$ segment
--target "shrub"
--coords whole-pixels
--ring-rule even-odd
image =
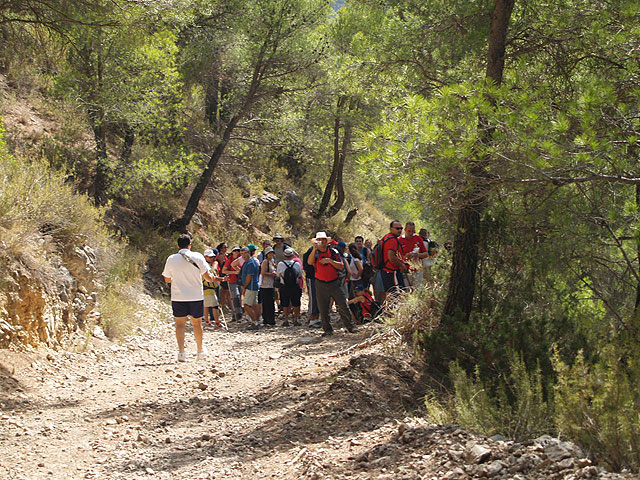
[[[621,355],[616,345],[608,345],[604,350],[599,361],[591,366],[587,364],[581,351],[572,365],[568,365],[555,356],[554,365],[558,375],[558,381],[555,388],[556,410],[556,421],[558,430],[589,451],[598,459],[613,469],[630,468],[636,471],[640,468],[640,400],[638,366]]]
[[[533,438],[553,430],[553,419],[550,403],[545,399],[539,365],[529,373],[521,355],[512,355],[509,362],[510,368],[508,378],[500,378],[493,386],[482,380],[478,368],[472,377],[468,376],[458,363],[454,362],[450,367],[450,374],[455,393],[452,416],[457,423],[466,428],[488,435],[500,433],[518,441]]]
[[[138,307],[132,296],[132,284],[140,288],[141,268],[146,257],[134,249],[129,247],[111,234],[104,225],[104,210],[94,206],[87,196],[76,193],[72,184],[67,182],[66,173],[51,169],[47,162],[38,158],[29,160],[10,154],[4,140],[2,125],[0,121],[0,234],[2,249],[9,259],[18,261],[37,275],[43,283],[55,281],[55,274],[61,267],[50,258],[60,257],[59,253],[88,245],[96,252],[99,280],[104,284],[104,290],[99,292],[98,303],[103,312],[104,330],[110,336],[116,336],[129,331],[133,320],[132,314]]]

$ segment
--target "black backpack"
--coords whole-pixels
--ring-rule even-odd
[[[372,257],[373,263],[372,267],[379,271],[383,269],[386,263],[384,257],[384,246],[387,241],[393,238],[397,240],[397,237],[387,237],[389,238],[379,240],[373,250]]]
[[[292,261],[291,265],[287,265],[285,262],[286,268],[283,274],[283,285],[288,288],[293,288],[298,286],[298,278],[294,267],[295,267],[296,262]]]

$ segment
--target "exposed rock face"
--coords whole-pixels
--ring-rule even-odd
[[[269,192],[265,192],[260,196],[253,197],[248,204],[249,208],[255,208],[259,207],[268,212],[272,211],[280,205],[281,199],[277,196]]]
[[[95,252],[88,246],[61,254],[49,260],[57,267],[43,272],[16,261],[8,265],[0,295],[0,347],[4,348],[14,343],[36,346],[43,343],[52,348],[60,344],[65,335],[82,325],[96,303],[98,289],[96,259]]]
[[[291,221],[299,217],[302,213],[304,206],[304,199],[294,191],[287,191],[284,196],[284,205]]]

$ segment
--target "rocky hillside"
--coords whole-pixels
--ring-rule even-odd
[[[49,347],[56,347],[63,343],[70,333],[89,322],[95,321],[99,314],[95,310],[98,293],[101,287],[97,279],[97,269],[95,252],[89,245],[66,250],[47,252],[47,271],[43,272],[24,257],[12,260],[6,255],[2,267],[5,275],[0,293],[0,348],[5,348],[11,344],[35,346],[43,344]]]

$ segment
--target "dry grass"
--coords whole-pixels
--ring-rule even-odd
[[[405,341],[413,342],[417,333],[428,333],[439,326],[441,308],[440,299],[442,288],[442,283],[433,281],[426,284],[410,293],[402,293],[394,295],[388,298],[385,308],[385,315],[388,319],[388,323],[394,327],[402,336]]]

